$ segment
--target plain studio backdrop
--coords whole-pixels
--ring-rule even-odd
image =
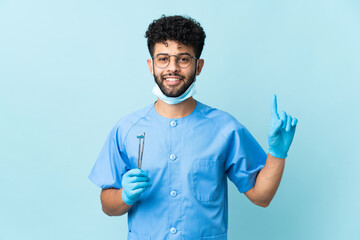
[[[266,209],[254,205],[229,182],[229,240],[274,239],[278,240],[299,239],[360,239],[360,192],[359,187],[360,147],[360,93],[360,1],[333,0],[283,1],[99,1],[91,0],[33,1],[0,0],[0,181],[1,187],[0,210],[0,239],[125,239],[127,235],[127,216],[109,217],[102,212],[100,202],[100,189],[88,180],[88,175],[111,128],[121,117],[156,101],[151,92],[154,82],[145,62],[149,56],[144,35],[149,24],[163,14],[170,15],[178,14],[190,16],[201,23],[207,35],[202,58],[206,59],[203,72],[197,79],[197,100],[230,113],[248,128],[264,149],[268,149],[267,138],[270,122],[270,103],[273,92],[278,95],[278,108],[299,119],[297,131],[287,159],[282,182],[272,204]]]

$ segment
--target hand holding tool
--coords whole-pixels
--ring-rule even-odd
[[[151,185],[150,183],[150,179],[147,172],[137,168],[128,171],[123,175],[122,180],[122,188],[123,186],[122,197],[123,201],[128,205],[133,205],[135,202],[139,200],[142,193]]]

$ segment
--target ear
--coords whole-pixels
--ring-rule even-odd
[[[204,65],[204,59],[199,59],[198,62],[197,67],[197,71],[196,75],[200,75],[202,69]]]
[[[152,60],[151,59],[147,59],[147,64],[151,74],[153,75],[153,69]]]

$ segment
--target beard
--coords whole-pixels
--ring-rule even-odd
[[[156,83],[159,87],[163,94],[167,96],[168,97],[178,97],[185,93],[185,92],[191,85],[195,80],[196,75],[195,73],[190,75],[192,76],[188,79],[187,80],[184,76],[177,74],[166,74],[158,76],[159,75],[154,75],[154,79]],[[177,76],[181,78],[180,82],[181,81],[184,81],[184,84],[182,84],[176,88],[170,88],[172,89],[167,88],[164,84],[164,79],[163,81],[164,76]]]

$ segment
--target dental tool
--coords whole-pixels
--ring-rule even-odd
[[[145,138],[145,131],[143,135],[138,135],[137,137],[139,140],[138,158],[138,162],[137,164],[138,168],[140,168],[141,170],[143,155],[144,146]]]

